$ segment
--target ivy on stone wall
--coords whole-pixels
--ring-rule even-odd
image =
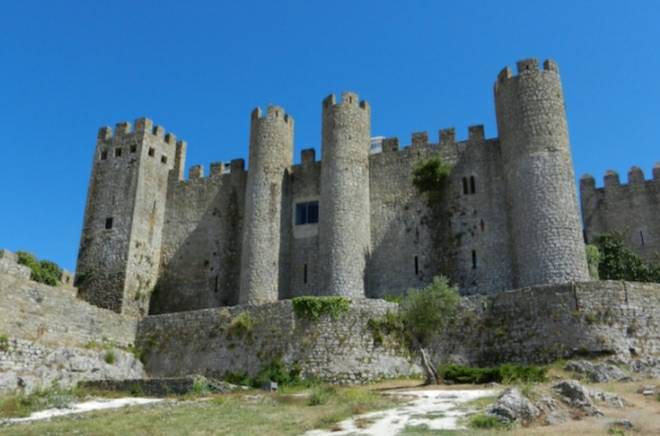
[[[45,260],[38,260],[33,254],[23,251],[17,251],[17,257],[18,263],[26,266],[31,269],[31,279],[37,282],[46,284],[52,286],[56,286],[61,283],[62,271],[60,267],[56,263]]]
[[[317,320],[324,315],[329,316],[333,319],[337,319],[341,314],[346,312],[350,309],[351,300],[345,297],[331,296],[320,297],[310,296],[294,297],[292,301],[294,312],[298,317],[313,320]]]
[[[585,246],[586,252],[587,262],[590,278],[594,280],[599,280],[599,266],[601,258],[600,251],[596,245],[589,244]]]

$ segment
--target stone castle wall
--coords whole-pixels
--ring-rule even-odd
[[[0,359],[0,392],[22,389],[29,392],[35,389],[52,387],[52,381],[63,387],[70,387],[83,380],[142,378],[144,374],[141,362],[126,349],[134,344],[138,320],[90,304],[76,297],[75,289],[68,287],[53,287],[29,281],[29,270],[13,262],[14,268],[1,268],[9,265],[11,257],[7,251],[1,251],[5,254],[0,259]],[[106,354],[111,351],[115,359],[111,363],[106,361]]]
[[[435,361],[460,361],[475,365],[486,366],[505,362],[544,363],[576,355],[594,356],[617,355],[628,357],[636,355],[657,355],[660,351],[660,285],[624,282],[599,281],[562,285],[535,287],[500,293],[487,297],[475,296],[463,300],[460,314],[456,323],[435,340],[432,348]]]
[[[317,321],[301,318],[294,313],[292,302],[287,300],[256,306],[238,306],[150,316],[142,320],[139,325],[138,344],[146,354],[146,368],[151,376],[176,376],[194,374],[221,377],[229,373],[255,375],[275,359],[280,359],[290,367],[299,367],[303,376],[344,383],[364,382],[378,378],[411,375],[419,370],[410,360],[405,349],[375,344],[367,323],[369,319],[381,317],[389,310],[395,310],[396,305],[380,300],[353,300],[348,312],[342,314],[335,320],[326,316]],[[248,330],[232,328],[232,321],[248,315],[254,326]]]
[[[622,184],[617,173],[612,171],[608,172],[604,178],[604,186],[597,188],[594,178],[588,175],[583,176],[580,181],[581,203],[585,234],[585,238],[588,243],[594,243],[598,236],[605,233],[617,232],[621,234],[627,246],[648,261],[657,262],[660,258],[660,190],[660,165],[656,165],[653,171],[653,179],[645,180],[642,170],[635,166],[628,172],[628,184]]]

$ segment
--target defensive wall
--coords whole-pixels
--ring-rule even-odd
[[[77,298],[75,288],[50,286],[31,281],[29,268],[17,264],[12,253],[1,249],[0,264],[0,365],[0,391],[11,390],[21,387],[30,390],[42,387],[50,387],[52,381],[57,381],[63,386],[69,386],[80,380],[119,379],[144,376],[141,363],[133,354],[126,351],[134,342],[137,329],[137,320],[93,305]],[[106,363],[106,353],[111,350],[114,357],[113,364]]]
[[[652,178],[647,180],[640,167],[633,167],[628,171],[627,184],[621,183],[618,173],[614,171],[608,171],[604,177],[604,185],[596,188],[596,180],[588,174],[583,176],[580,181],[581,203],[585,234],[585,240],[589,243],[594,243],[599,234],[615,232],[620,233],[628,247],[648,261],[658,262],[660,253],[660,186],[660,162],[654,166]]]

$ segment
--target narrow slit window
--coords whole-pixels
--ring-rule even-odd
[[[155,149],[153,148],[149,148],[148,153],[148,154],[150,157],[154,157],[155,155]]]
[[[161,158],[161,162],[164,164],[168,163],[167,162],[167,156],[163,155]]]
[[[470,178],[470,192],[471,194],[475,194],[476,192],[476,187],[475,178],[476,177],[472,176]]]
[[[122,155],[122,148],[116,148],[115,151],[115,157],[121,157]]]
[[[215,277],[214,291],[216,294],[219,290],[219,277],[217,274]]]
[[[307,264],[304,264],[303,273],[303,283],[306,284],[307,284],[308,278],[308,269]]]
[[[463,194],[466,195],[468,194],[468,180],[465,176],[462,180],[463,184]]]
[[[111,217],[107,217],[105,221],[105,229],[112,229],[113,227],[113,218]]]
[[[415,256],[414,259],[414,267],[415,275],[418,275],[419,273],[419,263],[418,256]]]
[[[481,219],[480,222],[480,227],[482,232],[486,231],[485,230],[485,223],[483,219]]]
[[[472,269],[476,269],[477,267],[477,255],[476,250],[472,250]]]
[[[643,231],[640,230],[639,234],[640,236],[640,242],[642,247],[646,246],[645,245],[645,243]]]

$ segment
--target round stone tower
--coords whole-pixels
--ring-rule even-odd
[[[507,184],[513,254],[514,286],[519,287],[589,280],[571,156],[562,88],[556,62],[547,59],[540,71],[537,59],[527,59],[517,63],[518,75],[514,77],[508,67],[501,71],[495,84],[495,97],[497,121],[505,178]]]
[[[370,109],[367,103],[359,100],[355,93],[342,93],[342,102],[336,103],[334,94],[329,96],[322,102],[322,154],[320,211],[319,224],[319,264],[323,276],[321,294],[346,296],[356,298],[365,297],[365,269],[370,247],[369,151],[370,147]]]
[[[239,302],[245,304],[259,304],[278,300],[280,277],[280,249],[283,185],[287,170],[292,165],[293,147],[293,118],[286,114],[282,108],[271,106],[264,117],[258,107],[252,112],[251,121],[249,163],[245,201]]]

